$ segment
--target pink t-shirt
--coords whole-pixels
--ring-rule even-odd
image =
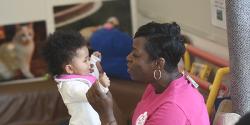
[[[155,90],[151,84],[148,85],[141,100],[138,104],[133,115],[132,125],[209,125],[209,119],[207,109],[202,96],[198,91],[184,76],[180,78],[171,82],[167,89],[161,94],[155,94]]]

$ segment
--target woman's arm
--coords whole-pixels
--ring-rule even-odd
[[[99,84],[94,83],[92,86],[88,91],[86,95],[88,100],[92,107],[96,110],[99,115],[102,125],[117,125],[117,122],[114,114],[113,107],[113,100],[112,96],[110,92],[107,92],[107,94],[103,93],[99,85]]]
[[[113,100],[111,93],[110,94],[109,90],[105,92],[103,90],[100,86],[102,86],[96,82],[96,83],[92,85],[92,86],[88,91],[86,95],[88,100],[92,107],[96,110],[99,115],[102,125],[125,125],[126,123],[126,121],[119,109],[117,105]],[[106,75],[104,72],[100,63],[101,62],[96,62],[96,68],[97,68],[100,75],[100,76],[101,77],[104,75]],[[110,81],[107,76],[106,77],[106,82],[108,82],[107,86],[106,87],[110,86]],[[103,82],[105,82],[105,80],[103,81],[102,78],[99,80]]]

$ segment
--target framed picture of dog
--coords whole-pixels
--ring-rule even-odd
[[[0,56],[0,84],[8,84],[20,82],[25,82],[25,80],[30,79],[28,80],[40,78],[45,76],[47,72],[46,69],[46,65],[42,58],[41,52],[41,48],[47,36],[46,21],[35,21],[31,22],[18,23],[9,25],[2,25],[0,29]]]

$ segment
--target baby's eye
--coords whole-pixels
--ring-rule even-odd
[[[90,59],[89,57],[87,58],[83,61],[85,63],[91,60]]]
[[[25,34],[22,34],[21,37],[24,38],[26,37]]]

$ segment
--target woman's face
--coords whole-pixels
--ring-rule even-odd
[[[147,53],[144,48],[146,41],[147,40],[143,37],[138,37],[133,40],[133,49],[131,53],[127,56],[128,66],[128,72],[130,75],[131,79],[138,81],[147,82],[147,83],[152,81],[154,79],[153,76],[153,62],[154,61],[150,60],[148,53]]]

